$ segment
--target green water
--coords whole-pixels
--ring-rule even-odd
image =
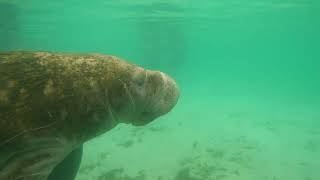
[[[244,180],[320,180],[320,109],[320,4],[315,0],[271,0],[267,1],[255,0],[239,0],[217,1],[203,0],[195,1],[163,0],[119,1],[111,0],[107,1],[97,0],[88,1],[0,0],[0,50],[43,50],[65,52],[90,52],[116,55],[150,69],[157,69],[167,73],[176,79],[181,89],[181,98],[175,109],[167,115],[142,128],[120,125],[110,132],[89,142],[85,145],[83,161],[76,180]]]

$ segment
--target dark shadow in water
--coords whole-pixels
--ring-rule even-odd
[[[0,50],[8,50],[12,49],[16,46],[18,39],[18,31],[19,27],[18,18],[18,7],[12,4],[0,2]]]
[[[144,64],[146,66],[149,68],[162,70],[172,75],[176,74],[181,63],[183,63],[185,56],[185,39],[183,29],[179,23],[178,19],[169,16],[161,18],[153,18],[153,16],[156,12],[167,13],[173,13],[181,12],[182,9],[173,4],[163,3],[155,3],[143,7],[142,14],[143,12],[143,17],[137,25],[138,30],[140,34],[141,39],[141,43],[140,47],[142,51],[141,53]]]

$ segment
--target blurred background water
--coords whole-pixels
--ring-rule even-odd
[[[122,125],[86,144],[83,161],[77,180],[229,180],[320,180],[320,163],[318,159],[320,152],[320,23],[320,4],[315,0],[229,0],[225,1],[193,0],[110,0],[106,1],[98,0],[87,1],[65,0],[48,1],[42,0],[0,0],[0,50],[40,50],[66,52],[81,52],[110,54],[118,56],[147,68],[160,70],[169,74],[176,79],[181,89],[181,98],[178,105],[172,112],[149,125],[141,128]]]

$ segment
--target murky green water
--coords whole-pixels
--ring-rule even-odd
[[[160,0],[145,1],[115,0],[104,1],[100,0],[84,1],[0,0],[0,50],[43,50],[65,52],[88,52],[113,54],[148,68],[161,70],[173,76],[181,86],[181,98],[176,108],[169,114],[145,127],[139,128],[121,125],[110,132],[86,144],[82,165],[77,180],[229,180],[320,180],[319,166],[320,142],[320,21],[319,3],[315,0],[280,0],[276,1],[246,0],[216,1],[202,0],[198,1]]]

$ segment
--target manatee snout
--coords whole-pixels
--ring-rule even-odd
[[[147,88],[149,94],[146,98],[148,104],[145,106],[144,111],[141,112],[142,117],[133,123],[135,125],[142,125],[151,121],[158,117],[163,115],[169,112],[176,104],[178,100],[179,96],[179,90],[177,85],[175,81],[168,75],[159,71],[147,71],[147,78],[148,76],[147,85],[146,84]]]
[[[156,71],[149,71],[149,74],[155,74],[155,76],[161,76],[161,83],[157,84],[159,86],[155,85],[156,92],[158,92],[158,94],[154,94],[154,96],[151,101],[154,103],[151,107],[151,112],[154,112],[157,116],[163,115],[169,112],[176,104],[178,100],[179,96],[179,90],[176,83],[171,77],[164,73]]]
[[[136,103],[134,108],[132,108],[134,115],[130,116],[131,120],[130,121],[132,125],[138,126],[142,126],[167,113],[175,106],[179,98],[179,89],[176,82],[168,75],[162,72],[158,71],[147,70],[139,69],[133,76],[133,85],[131,90],[133,95],[133,98]]]

